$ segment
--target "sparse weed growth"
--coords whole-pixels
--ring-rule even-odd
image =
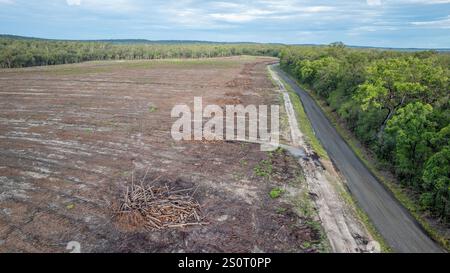
[[[270,191],[269,195],[272,199],[276,199],[280,197],[281,197],[281,195],[286,191],[280,188],[275,188]]]
[[[256,165],[254,169],[254,172],[256,176],[263,177],[270,177],[273,171],[273,168],[271,160],[270,159],[268,160],[263,160]]]
[[[244,167],[248,165],[248,161],[244,159],[241,159],[240,161],[240,165]]]
[[[283,214],[287,212],[287,208],[279,207],[277,207],[275,211],[276,211],[277,214]]]
[[[153,113],[157,111],[159,109],[157,107],[153,106],[149,106],[149,110],[148,108],[149,113]]]

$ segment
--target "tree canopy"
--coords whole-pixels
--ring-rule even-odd
[[[26,39],[0,38],[0,67],[7,68],[17,68],[24,67],[73,63],[96,60],[121,60],[126,59],[130,60],[151,59],[174,58],[196,58],[221,57],[239,55],[255,55],[278,56],[282,45],[250,44],[228,44],[196,43],[170,43],[164,44],[160,43],[150,44],[117,44],[105,42],[91,42],[59,41]]]
[[[341,43],[327,47],[290,47],[282,49],[280,54],[281,66],[325,100],[361,141],[375,153],[380,161],[396,174],[402,184],[418,193],[420,203],[424,209],[436,215],[446,222],[450,222],[449,193],[450,109],[449,104],[450,54],[432,51],[412,52],[390,51],[345,48]]]

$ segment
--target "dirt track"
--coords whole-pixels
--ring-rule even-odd
[[[170,110],[177,103],[193,104],[193,96],[203,96],[204,103],[227,104],[261,104],[278,103],[278,97],[267,77],[266,65],[274,59],[241,57],[205,60],[136,62],[97,62],[71,65],[0,71],[0,252],[64,252],[68,241],[79,241],[84,252],[314,252],[323,247],[319,229],[313,215],[302,213],[307,203],[304,197],[302,172],[295,160],[284,153],[267,154],[259,151],[259,145],[225,142],[174,142],[170,136],[170,128],[174,120],[170,118]],[[210,225],[150,232],[131,226],[122,226],[115,221],[112,208],[119,200],[132,174],[139,179],[148,166],[151,171],[146,183],[160,177],[159,182],[182,188],[199,187],[196,196]],[[262,160],[269,160],[273,166],[271,178],[255,176],[254,169]],[[271,199],[268,194],[273,187],[281,187],[287,190],[281,199]]]
[[[292,147],[302,150],[303,155],[298,156],[299,162],[303,169],[310,194],[314,196],[314,203],[321,221],[323,227],[328,237],[331,247],[335,253],[353,253],[369,251],[381,251],[378,249],[370,249],[367,244],[372,240],[370,235],[364,226],[360,221],[355,210],[345,201],[341,195],[341,191],[346,191],[343,187],[343,182],[338,175],[331,163],[327,159],[319,158],[307,143],[306,138],[300,130],[298,126],[298,120],[287,89],[276,71],[277,65],[270,65],[269,70],[275,83],[279,86],[280,91],[284,98],[285,107],[289,120],[292,142],[291,140]]]

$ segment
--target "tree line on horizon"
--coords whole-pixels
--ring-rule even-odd
[[[51,40],[27,39],[21,39],[6,37],[0,37],[0,68],[15,68],[76,63],[88,61],[101,60],[144,60],[174,58],[200,58],[223,57],[241,55],[270,56],[277,57],[282,47],[281,45],[258,44],[244,44],[246,43],[232,44],[192,43],[171,43],[165,44],[161,43],[153,44],[149,43],[129,44],[120,44],[104,42],[57,41]]]
[[[450,54],[441,54],[433,51],[411,52],[348,49],[343,44],[334,44],[328,47],[286,47],[280,54],[281,66],[318,96],[323,99],[361,142],[373,152],[381,166],[392,171],[403,186],[409,189],[415,194],[422,209],[440,218],[445,223],[450,223],[450,109],[449,104]]]
[[[402,185],[414,192],[423,210],[441,218],[446,223],[450,223],[450,109],[449,104],[450,54],[431,51],[406,52],[391,50],[361,49],[346,48],[342,43],[336,43],[329,46],[290,46],[269,44],[117,44],[102,42],[57,41],[28,39],[16,39],[9,37],[0,37],[0,68],[9,68],[76,63],[97,60],[138,60],[172,58],[203,58],[242,55],[271,56],[280,58],[281,67],[291,73],[297,80],[311,89],[331,107],[348,128],[376,157],[381,166],[394,173]]]

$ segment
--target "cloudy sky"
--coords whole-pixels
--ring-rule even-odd
[[[0,33],[49,38],[66,39],[106,39],[137,38],[157,40],[175,39],[182,40],[240,41],[326,44],[337,41],[352,45],[399,47],[450,48],[450,0],[293,0],[230,1],[186,0],[25,0],[0,0]]]

